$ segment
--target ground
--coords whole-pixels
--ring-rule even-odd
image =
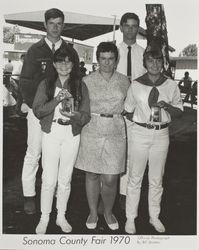
[[[196,222],[197,186],[196,182],[197,135],[197,110],[186,107],[182,118],[173,122],[170,128],[170,146],[165,170],[164,181],[164,191],[162,201],[162,208],[160,217],[166,228],[166,235],[196,235]],[[41,167],[37,177],[37,211],[36,215],[26,215],[23,211],[23,199],[21,181],[21,174],[24,156],[26,149],[26,138],[27,134],[26,119],[8,115],[8,109],[4,108],[3,136],[3,234],[34,234],[36,226],[39,220],[40,213],[39,206],[41,179]],[[102,215],[100,216],[97,228],[93,230],[86,229],[85,222],[89,213],[85,191],[85,177],[84,172],[74,169],[72,181],[72,190],[68,206],[67,218],[73,228],[72,234],[113,234],[107,227]],[[148,222],[147,199],[147,169],[144,177],[140,203],[139,208],[139,215],[136,221],[137,235],[152,235],[157,234]],[[124,230],[125,216],[125,212],[119,207],[119,197],[117,196],[114,208],[114,212],[119,221],[120,227],[114,234],[125,234]],[[47,234],[61,234],[60,230],[55,224],[56,211],[53,205],[52,218],[48,227]]]

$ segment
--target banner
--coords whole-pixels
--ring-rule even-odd
[[[15,36],[14,49],[17,50],[23,50],[27,51],[31,45],[37,42],[45,36],[41,34],[32,34],[16,33]],[[80,60],[85,62],[85,64],[92,64],[93,60],[93,55],[94,47],[86,45],[73,42],[69,41],[64,39],[66,43],[68,43],[72,45],[73,47],[77,52],[79,56]]]

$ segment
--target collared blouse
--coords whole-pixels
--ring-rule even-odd
[[[151,112],[148,102],[149,93],[150,93],[153,86],[149,86],[142,84],[135,80],[136,81],[133,81],[127,93],[127,97],[124,104],[126,112],[134,112],[133,117],[133,121],[141,123],[148,123],[150,118]],[[159,93],[158,101],[162,100],[173,106],[182,110],[183,112],[183,105],[179,89],[176,82],[174,80],[170,79],[166,79],[166,81],[162,84],[161,85],[156,87],[158,89]],[[171,116],[166,110],[162,109],[161,110],[162,123],[169,123],[171,120]]]

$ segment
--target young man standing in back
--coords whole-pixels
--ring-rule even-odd
[[[120,29],[123,34],[123,39],[122,43],[118,45],[119,53],[119,61],[117,67],[117,71],[124,74],[128,76],[130,82],[142,75],[146,72],[146,70],[143,65],[143,56],[144,50],[141,46],[137,44],[136,39],[139,29],[140,21],[138,16],[134,13],[129,12],[124,14],[121,18],[120,23]],[[127,169],[125,174],[120,177],[120,198],[121,206],[124,210],[125,199],[127,186],[128,176],[128,167],[130,163],[129,158],[127,153]],[[128,145],[128,149],[130,149],[131,141],[130,137],[131,133],[132,122],[127,119],[126,118]]]
[[[25,57],[19,83],[20,87],[20,91],[22,96],[23,102],[21,106],[21,110],[23,113],[27,113],[27,128],[28,132],[27,143],[27,149],[24,161],[22,172],[22,183],[24,199],[24,209],[25,213],[29,214],[33,214],[36,212],[35,205],[35,199],[36,193],[35,189],[36,175],[39,165],[39,161],[41,154],[41,129],[39,121],[34,115],[32,109],[32,105],[36,92],[38,86],[40,82],[48,76],[53,69],[53,55],[56,50],[63,46],[67,46],[74,54],[75,58],[79,65],[79,60],[77,52],[69,45],[66,44],[61,38],[61,33],[64,27],[64,13],[58,9],[54,8],[45,11],[45,20],[44,25],[46,29],[46,37],[41,40],[30,47]]]

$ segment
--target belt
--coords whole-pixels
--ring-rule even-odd
[[[69,125],[71,124],[71,121],[69,120],[64,120],[60,118],[58,119],[54,119],[53,122],[55,122],[61,125],[66,125],[64,126]]]
[[[146,123],[142,123],[134,122],[137,124],[148,129],[153,129],[158,130],[163,129],[167,127],[168,127],[169,124],[167,123],[160,125],[162,124],[157,125],[157,124]]]
[[[96,113],[92,113],[90,114],[102,117],[109,118],[118,117],[122,115],[120,114],[105,114],[101,113],[101,114]]]

